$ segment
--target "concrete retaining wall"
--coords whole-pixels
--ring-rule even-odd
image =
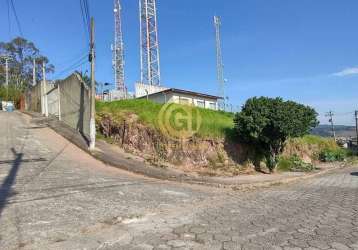
[[[64,80],[58,82],[60,90],[60,108],[61,112],[60,117],[63,122],[82,133],[85,137],[89,138],[90,132],[90,92],[89,88],[84,82],[81,77],[78,73],[75,73],[70,76]]]

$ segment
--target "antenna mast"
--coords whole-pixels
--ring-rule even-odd
[[[114,55],[112,56],[114,57],[113,62],[115,77],[115,82],[116,90],[120,92],[120,98],[122,99],[126,99],[127,94],[127,90],[125,85],[124,74],[124,47],[122,31],[121,11],[121,7],[120,0],[114,0],[114,9],[115,29],[114,46],[113,51]]]
[[[217,67],[217,78],[219,85],[219,96],[223,98],[220,102],[219,105],[219,109],[225,110],[225,88],[224,67],[222,54],[221,33],[221,20],[219,16],[214,16],[214,21],[216,36],[216,47]]]
[[[160,71],[160,60],[159,45],[158,36],[157,17],[156,0],[139,0],[140,16],[140,46],[141,68],[141,82],[146,84],[159,86],[161,82]]]

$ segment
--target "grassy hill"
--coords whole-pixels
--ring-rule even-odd
[[[100,113],[107,113],[119,120],[124,118],[130,114],[136,114],[141,122],[151,127],[155,128],[159,128],[158,120],[158,116],[163,105],[164,104],[153,103],[155,102],[144,100],[126,100],[111,102],[96,102],[96,111]],[[234,125],[233,120],[235,114],[220,111],[216,111],[194,107],[192,108],[199,111],[202,119],[202,124],[198,133],[198,135],[202,137],[217,138],[222,138],[229,133],[233,129]],[[179,107],[181,105],[176,105]]]
[[[161,116],[161,111],[164,105],[145,100],[126,100],[111,102],[96,102],[97,118],[97,123],[100,133],[110,142],[135,155],[142,157],[152,164],[174,167],[187,171],[207,175],[235,175],[242,171],[252,171],[253,167],[253,150],[247,145],[238,143],[234,140],[223,141],[222,138],[231,138],[234,125],[234,114],[192,107],[195,111],[199,111],[202,121],[201,126],[194,143],[190,141],[178,142],[166,138],[162,133],[158,132],[160,125],[158,121]],[[318,160],[320,152],[325,149],[337,150],[338,146],[333,139],[311,135],[307,135],[300,138],[292,138],[288,140],[282,156],[285,161],[285,170],[291,169],[289,164],[297,164],[297,158],[313,163]],[[186,106],[171,104],[178,109]]]

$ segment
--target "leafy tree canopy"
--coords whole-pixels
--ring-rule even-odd
[[[35,45],[35,44],[25,39],[25,38],[18,37],[9,42],[0,42],[0,55],[6,55],[12,58],[9,62],[9,72],[10,84],[15,84],[18,86],[25,86],[32,81],[33,59],[37,60],[36,61],[37,71],[37,79],[41,80],[42,76],[42,64],[45,63],[46,65],[46,73],[54,73],[54,66],[51,64],[49,64],[49,59],[45,56],[41,55],[39,49]],[[1,74],[1,84],[4,80],[4,74]],[[0,67],[0,72],[4,72],[4,66]]]
[[[240,139],[256,148],[256,153],[266,159],[267,165],[272,172],[276,166],[278,155],[283,152],[285,141],[290,137],[299,137],[309,133],[312,128],[318,126],[317,115],[318,115],[313,108],[291,101],[285,101],[281,98],[254,97],[254,98],[248,100],[240,113],[236,114],[234,121],[235,123],[235,127]]]

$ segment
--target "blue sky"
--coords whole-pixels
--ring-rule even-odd
[[[353,111],[358,108],[358,14],[358,4],[356,0],[333,1],[321,0],[298,0],[294,1],[280,0],[158,0],[158,15],[163,85],[214,94],[218,92],[215,67],[215,42],[213,22],[213,14],[220,15],[222,19],[222,33],[225,76],[228,80],[226,91],[231,103],[238,108],[251,96],[278,96],[311,105],[321,114],[320,119],[322,123],[328,123],[323,114],[331,109],[337,114],[335,118],[337,124],[354,124]],[[79,0],[46,1],[42,0],[14,0],[23,31],[25,37],[34,42],[56,67],[59,73],[70,66],[87,51],[87,42],[81,18]],[[96,19],[97,79],[104,82],[113,82],[113,73],[111,65],[112,56],[110,48],[113,38],[113,0],[89,0],[91,13]],[[130,90],[140,77],[139,62],[139,35],[138,0],[122,0],[126,82]],[[0,41],[8,40],[18,34],[15,19],[11,17],[11,29],[9,33],[6,0],[0,0]],[[54,76],[64,77],[70,72],[66,72]]]

